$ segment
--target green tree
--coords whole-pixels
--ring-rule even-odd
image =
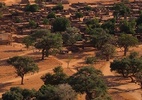
[[[38,71],[38,67],[31,58],[27,57],[17,56],[10,58],[6,61],[10,64],[13,65],[16,71],[16,74],[21,77],[21,85],[25,83],[23,81],[24,79],[24,75],[28,73],[33,72],[33,73],[37,71]]]
[[[52,50],[59,49],[62,47],[62,42],[63,44],[62,40],[62,36],[60,34],[56,34],[48,33],[46,34],[40,38],[40,39],[36,41],[35,46],[35,48],[43,50],[42,51],[42,60],[44,60],[45,56],[48,57],[49,56],[49,52],[52,48]]]
[[[120,26],[119,27],[121,32],[127,33],[130,34],[134,34],[135,33],[136,25],[136,21],[134,20],[132,20],[129,22],[125,20],[124,20],[120,22]]]
[[[85,5],[84,10],[88,11],[92,10],[92,7],[90,6],[86,6]]]
[[[79,29],[78,29],[74,27],[70,27],[66,29],[66,30],[62,35],[63,39],[63,43],[66,45],[71,45],[72,46],[79,40],[81,40],[81,36],[79,32],[80,32]]]
[[[56,18],[56,16],[54,12],[50,12],[47,16],[47,18]]]
[[[57,88],[55,86],[49,85],[45,85],[41,86],[41,87],[36,94],[36,99],[39,100],[58,100],[58,98],[56,94],[57,92]]]
[[[103,45],[103,46],[100,51],[102,57],[106,59],[106,61],[109,61],[112,56],[114,56],[115,52],[115,46],[111,44],[107,44]]]
[[[68,27],[70,26],[70,22],[67,18],[61,17],[57,18],[56,17],[55,22],[54,20],[52,27],[53,25],[53,31],[55,32],[59,31],[60,32],[65,31],[67,28]]]
[[[35,98],[35,94],[37,92],[33,89],[31,90],[27,89],[23,89],[19,87],[11,87],[9,91],[8,91],[3,94],[2,95],[2,100],[29,100],[33,98],[34,96]]]
[[[71,76],[70,76],[69,80],[69,84],[72,86],[75,91],[84,94],[82,93],[86,93],[86,100],[103,100],[106,96],[107,92],[107,88],[102,78],[103,76],[101,72],[101,71],[98,70],[93,68],[94,67],[87,66],[82,68],[79,71]],[[105,99],[106,100],[110,100],[109,99]]]
[[[129,55],[129,56],[120,60],[114,60],[110,65],[111,71],[115,71],[120,74],[124,77],[130,77],[133,83],[134,79],[132,78],[134,78],[136,74],[142,71],[142,58],[137,57],[137,54],[133,52]]]
[[[116,3],[113,8],[114,9],[114,13],[113,14],[117,21],[118,17],[123,16],[124,16],[125,20],[126,18],[130,13],[130,8],[128,7],[123,3]]]
[[[46,86],[47,85],[49,84],[52,85],[56,85],[66,83],[67,78],[68,78],[66,74],[63,72],[63,68],[60,66],[56,67],[53,69],[54,74],[48,73],[45,75],[41,77],[41,78]]]
[[[80,21],[80,18],[84,17],[83,16],[82,12],[76,12],[75,15],[76,18],[79,18]]]
[[[25,44],[25,45],[27,49],[31,46],[32,46],[34,41],[33,40],[30,36],[26,36],[25,38],[24,36],[22,43]]]
[[[115,19],[111,19],[107,21],[102,24],[101,26],[104,30],[108,30],[108,33],[113,34],[115,33],[115,24],[116,20]]]
[[[104,46],[102,45],[109,44],[115,44],[115,40],[114,36],[106,33],[103,29],[98,29],[100,30],[94,30],[93,36],[92,34],[91,37],[91,42],[94,46],[95,47],[100,50],[102,50],[100,49]]]
[[[118,42],[117,42],[119,46],[120,47],[124,48],[124,55],[125,57],[128,51],[130,46],[131,47],[136,46],[138,43],[138,39],[135,37],[128,34],[122,34],[122,35],[118,37]]]
[[[34,12],[35,12],[39,10],[39,6],[35,4],[31,5],[30,6],[29,4],[25,6],[25,11]]]

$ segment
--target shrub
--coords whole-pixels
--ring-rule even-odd
[[[44,19],[43,20],[43,24],[48,25],[49,24],[49,20],[46,18]]]
[[[94,64],[97,60],[97,58],[93,56],[91,57],[86,57],[85,59],[85,63],[88,64]]]

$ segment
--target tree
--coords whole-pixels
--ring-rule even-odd
[[[35,4],[31,5],[30,6],[29,4],[25,6],[25,11],[34,12],[35,12],[39,10],[39,6]]]
[[[119,47],[123,47],[124,49],[124,55],[125,57],[128,51],[130,46],[131,47],[136,46],[138,43],[138,39],[135,37],[128,34],[122,34],[122,35],[118,37],[118,42],[117,42],[119,46]]]
[[[102,45],[109,44],[115,44],[115,40],[114,36],[106,33],[103,29],[98,29],[100,30],[94,30],[93,36],[92,34],[91,37],[91,42],[94,46],[95,47],[100,50],[102,50],[100,49],[104,46]],[[96,33],[96,34],[95,35],[95,33]]]
[[[25,44],[27,49],[31,46],[32,46],[34,41],[33,40],[30,36],[26,36],[25,38],[24,36],[22,43]]]
[[[134,80],[133,77],[135,77],[136,74],[142,71],[142,58],[137,57],[137,54],[134,52],[132,52],[129,56],[120,60],[114,60],[110,65],[111,71],[115,71],[120,74],[122,74],[123,77],[130,77],[133,83]]]
[[[45,85],[41,86],[41,88],[37,91],[36,95],[36,99],[39,100],[58,100],[58,98],[56,94],[57,92],[57,88],[55,86],[49,85]]]
[[[62,35],[63,39],[63,43],[66,45],[71,45],[72,46],[79,40],[81,40],[81,36],[79,32],[79,29],[78,29],[74,27],[70,27],[66,29],[66,30]]]
[[[48,73],[45,75],[41,77],[41,78],[46,86],[47,85],[49,84],[52,85],[56,85],[66,83],[67,78],[68,78],[66,74],[63,72],[63,68],[60,66],[56,67],[53,69],[54,74]]]
[[[19,87],[11,87],[9,91],[8,91],[3,94],[2,95],[2,100],[29,100],[33,98],[34,96],[35,98],[35,94],[37,92],[33,89],[31,90],[27,89],[23,89]]]
[[[119,27],[121,32],[127,33],[130,34],[135,34],[136,25],[136,21],[134,20],[132,20],[129,22],[125,20],[124,20],[120,22],[120,26]]]
[[[27,57],[17,56],[10,58],[6,61],[10,64],[13,65],[16,71],[16,74],[21,77],[21,85],[25,83],[23,81],[24,79],[24,75],[28,73],[33,72],[33,73],[37,71],[38,71],[38,67],[31,58]]]
[[[111,19],[107,21],[102,24],[101,27],[106,30],[108,30],[108,33],[113,34],[115,33],[115,24],[116,20],[115,19]]]
[[[63,17],[58,17],[60,18],[56,18],[55,21],[54,20],[52,27],[53,25],[53,31],[55,32],[59,31],[60,32],[65,31],[67,28],[68,27],[70,26],[70,21],[67,19]]]
[[[62,42],[63,44],[62,40],[62,36],[60,34],[56,34],[49,33],[45,34],[45,36],[44,36],[38,40],[37,40],[35,44],[35,48],[43,50],[42,51],[42,60],[44,60],[45,56],[48,57],[49,56],[49,52],[52,48],[52,50],[59,49],[62,47]]]
[[[107,92],[107,88],[102,78],[103,76],[101,72],[101,71],[98,70],[93,68],[94,67],[87,66],[82,68],[79,71],[71,76],[70,75],[69,82],[69,83],[75,91],[84,94],[82,93],[86,93],[86,100],[103,100],[106,96]],[[105,99],[106,100],[110,100],[109,99]]]
[[[56,16],[54,12],[50,12],[47,16],[47,18],[56,18]]]
[[[66,84],[60,84],[56,86],[52,85],[48,85],[50,84],[46,85],[41,86],[41,87],[36,94],[36,99],[39,100],[78,100],[76,98],[77,94],[76,93],[72,88],[70,85]]]
[[[113,10],[114,8],[114,13],[113,14],[116,19],[117,20],[119,16],[124,16],[125,20],[128,15],[129,13],[130,15],[130,8],[128,7],[123,3],[118,3],[114,5]]]
[[[90,6],[85,6],[84,9],[85,10],[87,11],[92,10],[92,7]]]
[[[57,90],[58,100],[77,100],[77,92],[76,94],[75,90],[73,90],[71,86],[68,84],[60,84],[57,86]]]
[[[76,18],[79,18],[80,21],[80,18],[84,17],[83,16],[82,12],[76,12],[75,15]]]
[[[103,46],[100,51],[101,55],[102,56],[107,60],[105,61],[109,61],[111,57],[115,54],[115,46],[111,44],[107,44],[103,45]]]

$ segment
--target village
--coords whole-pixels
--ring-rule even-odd
[[[134,52],[138,52],[139,56],[142,56],[142,52],[141,51],[142,47],[141,43],[142,39],[142,35],[141,20],[137,21],[137,19],[141,19],[142,3],[140,0],[130,1],[124,0],[123,2],[126,7],[125,12],[121,14],[118,14],[117,9],[114,9],[114,5],[121,4],[122,1],[117,0],[115,1],[111,1],[81,2],[76,1],[76,2],[64,0],[46,0],[46,2],[42,2],[42,0],[37,0],[36,2],[32,0],[22,0],[14,4],[7,5],[0,1],[0,74],[0,99],[3,93],[7,91],[12,87],[18,87],[38,90],[44,83],[41,79],[42,76],[48,72],[53,73],[53,69],[58,66],[62,66],[65,73],[70,76],[77,72],[81,68],[84,66],[92,66],[97,69],[101,70],[105,78],[108,88],[108,92],[112,99],[113,100],[142,100],[142,92],[140,86],[137,82],[131,82],[131,78],[125,78],[115,72],[111,70],[111,63],[116,59],[122,59]],[[22,42],[25,38],[39,31],[39,30],[44,33],[45,30],[48,30],[52,33],[56,32],[60,34],[65,34],[68,28],[64,31],[54,31],[54,22],[59,18],[64,18],[68,20],[71,28],[75,29],[77,34],[82,38],[77,40],[71,44],[63,44],[62,49],[55,54],[52,54],[47,57],[43,54],[42,49],[38,49],[36,46],[25,44],[28,42]],[[25,75],[24,85],[20,85],[19,83],[21,79],[17,77],[13,67],[7,63],[7,60],[15,56],[26,56],[30,57],[35,61],[39,68],[39,70],[37,73]],[[112,35],[114,39],[112,43],[111,39],[110,40],[108,43],[114,45],[116,49],[115,53],[112,57],[96,58],[100,60],[98,60],[91,63],[86,63],[86,58],[93,57],[99,52],[99,44],[94,45],[91,38],[97,39],[93,37],[94,32],[104,35],[103,39],[106,39],[104,33],[108,33]],[[116,42],[121,33],[126,33],[133,37],[137,38],[137,43],[132,44],[127,52],[128,52],[126,56],[125,48],[121,47],[119,49],[119,44]],[[86,100],[84,94],[77,96],[78,100]],[[30,11],[28,8],[31,4],[38,8],[34,8]],[[106,29],[105,32],[100,29]],[[126,25],[124,21],[124,20],[127,20]],[[136,22],[132,23],[136,18]],[[108,22],[112,24],[105,24]],[[95,28],[97,31],[93,32]],[[101,99],[104,100],[110,100],[108,99]],[[40,58],[42,53],[42,59]],[[130,11],[127,9],[129,7]],[[108,35],[107,37],[112,36]],[[126,28],[122,28],[126,26]]]

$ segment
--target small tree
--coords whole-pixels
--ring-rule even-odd
[[[92,57],[90,56],[91,57],[86,57],[85,59],[85,63],[88,64],[95,64],[93,63],[97,62],[97,58],[93,56]]]
[[[56,18],[56,16],[54,12],[50,12],[47,16],[47,18]]]
[[[110,44],[107,44],[103,45],[103,46],[100,51],[101,55],[102,56],[107,60],[105,61],[109,61],[111,57],[115,54],[115,46]]]
[[[73,46],[77,41],[82,39],[81,35],[79,33],[79,29],[78,29],[74,27],[70,27],[66,29],[66,30],[62,35],[63,39],[63,43],[66,45],[70,45]]]
[[[85,10],[87,11],[92,10],[92,7],[90,6],[85,6],[84,9]]]
[[[66,30],[68,26],[69,27],[70,26],[70,22],[67,18],[59,17],[60,18],[56,18],[55,21],[54,20],[52,27],[53,25],[53,31],[57,32],[57,31],[61,32]]]
[[[24,75],[30,72],[34,72],[33,73],[37,71],[38,71],[38,67],[31,58],[27,57],[26,57],[17,56],[13,57],[7,60],[8,63],[12,65],[13,65],[16,70],[16,74],[21,77],[21,85],[25,83],[23,81],[24,79]]]
[[[124,55],[125,57],[128,51],[130,46],[131,47],[136,46],[138,43],[138,39],[135,37],[128,34],[123,34],[119,37],[118,38],[118,42],[117,42],[119,46],[119,47],[123,47],[124,49]]]
[[[76,18],[79,18],[79,21],[81,17],[82,19],[83,15],[81,12],[76,12],[75,15]]]
[[[32,46],[34,41],[30,36],[26,36],[25,38],[24,36],[22,43],[25,44],[25,45],[27,49],[31,46]]]

